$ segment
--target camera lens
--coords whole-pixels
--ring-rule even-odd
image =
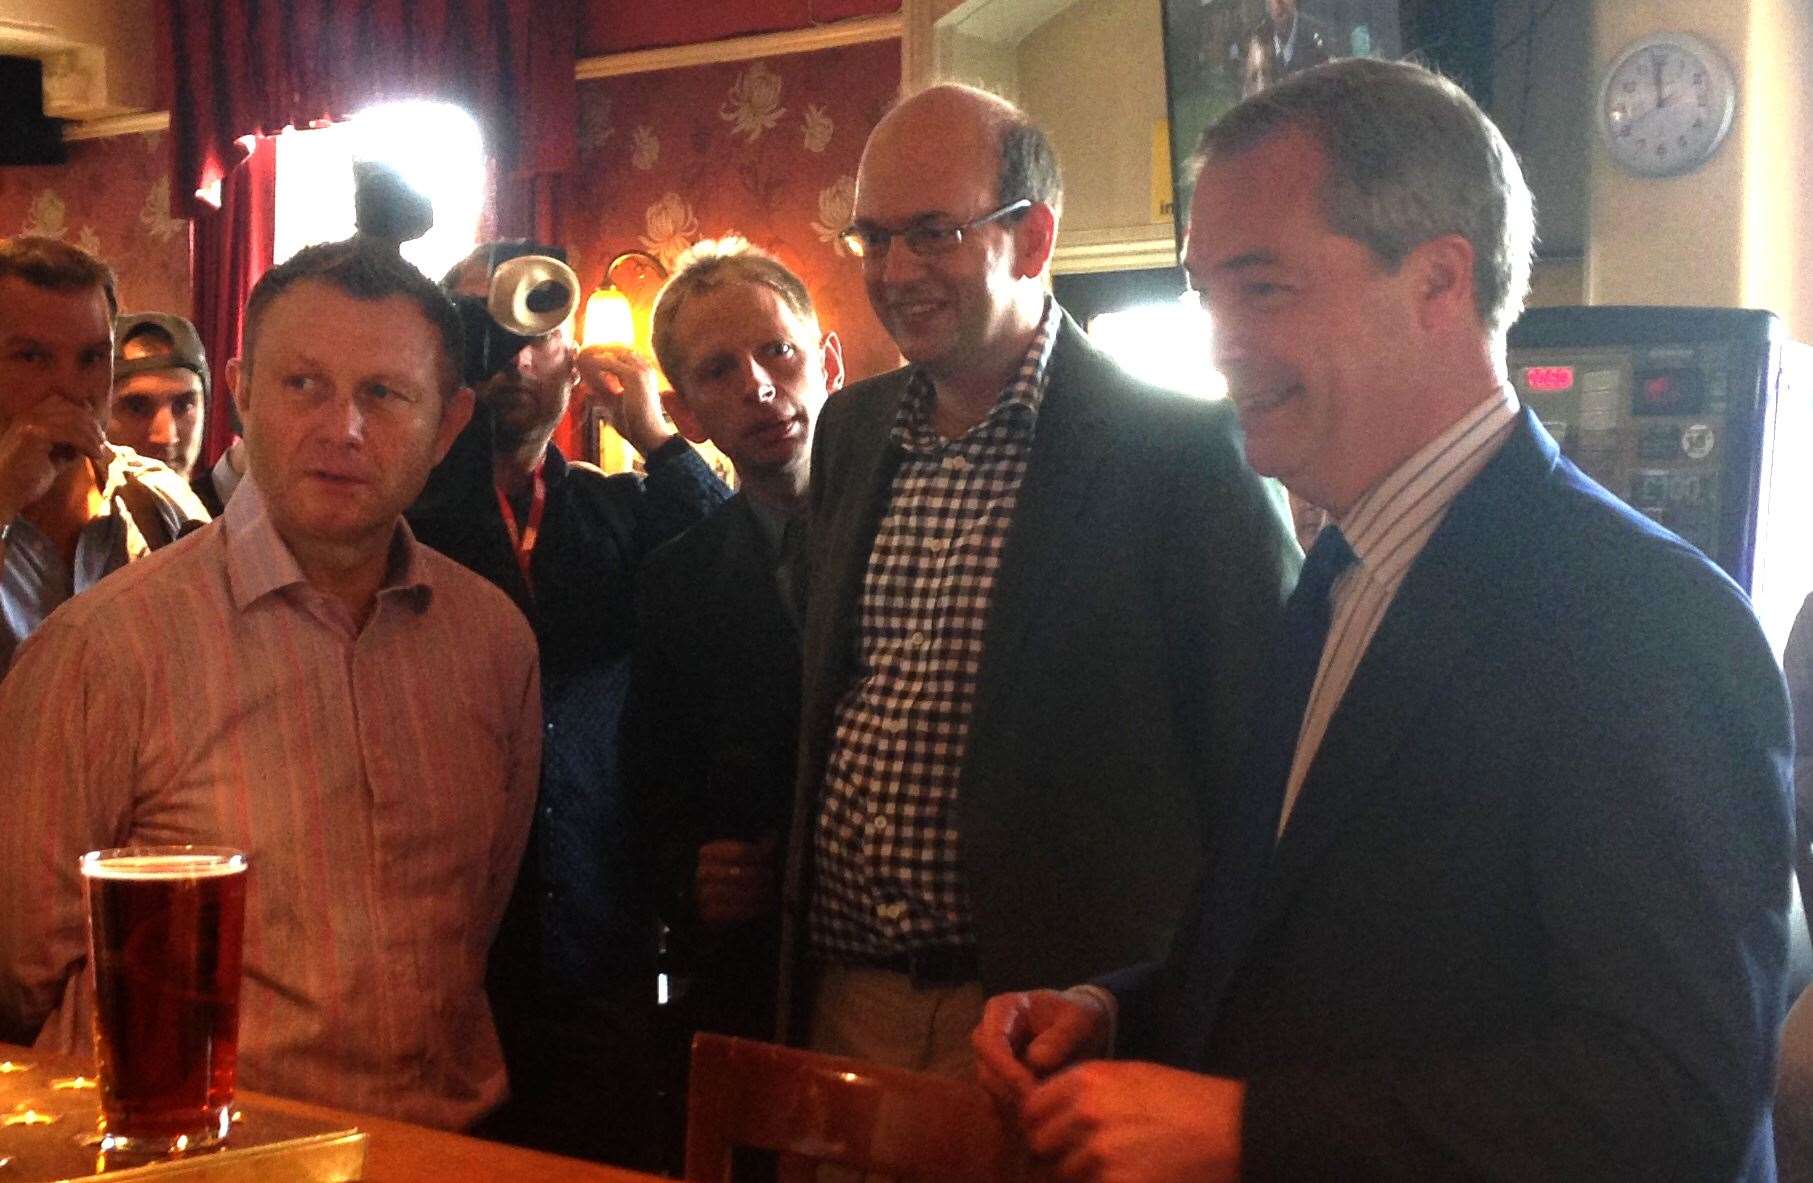
[[[569,299],[568,287],[557,280],[550,279],[539,283],[526,294],[524,301],[527,308],[534,313],[541,314],[557,311],[565,307]]]

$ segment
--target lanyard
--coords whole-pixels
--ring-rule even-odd
[[[546,500],[546,490],[543,474],[544,465],[538,465],[533,474],[533,494],[526,524],[519,529],[514,512],[502,487],[494,487],[503,522],[508,533],[515,559],[529,593],[533,595],[533,580],[531,572],[532,555],[537,542]]]

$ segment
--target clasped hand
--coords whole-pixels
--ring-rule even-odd
[[[972,1039],[980,1081],[1017,1123],[1031,1151],[1063,1180],[1096,1183],[1172,1183],[1231,1180],[1239,1176],[1240,1114],[1245,1088],[1240,1082],[1139,1062],[1116,1062],[1098,1058],[1106,1052],[1111,1019],[1103,1002],[1090,992],[1042,990],[1001,995],[990,1000]]]
[[[699,850],[695,878],[695,905],[699,920],[707,926],[721,927],[748,922],[774,910],[778,900],[775,863],[778,841],[776,835],[770,834],[756,842],[722,839],[705,843]]]

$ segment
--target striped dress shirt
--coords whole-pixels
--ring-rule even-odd
[[[1305,711],[1278,826],[1281,836],[1331,720],[1401,583],[1457,496],[1495,456],[1514,426],[1518,404],[1509,386],[1487,398],[1358,499],[1338,524],[1357,559],[1334,583],[1330,592],[1330,627]]]
[[[537,652],[526,622],[500,591],[397,529],[386,579],[362,628],[345,606],[308,585],[267,514],[262,491],[248,478],[220,521],[119,571],[58,610],[23,647],[0,695],[0,1029],[19,1036],[42,1025],[38,1046],[64,1052],[86,1051],[91,1011],[78,855],[89,849],[141,844],[210,843],[246,850],[250,865],[238,1068],[241,1086],[440,1127],[466,1127],[503,1100],[506,1077],[483,986],[487,951],[509,894],[528,828],[541,753]]]

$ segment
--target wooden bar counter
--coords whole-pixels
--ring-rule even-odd
[[[512,1183],[523,1180],[587,1183],[661,1183],[659,1177],[542,1153],[405,1123],[241,1090],[234,1103],[254,1115],[278,1115],[320,1125],[324,1129],[358,1130],[367,1135],[363,1183]],[[66,1080],[90,1071],[85,1063],[0,1043],[0,1064],[29,1065],[44,1089],[52,1076]],[[0,1183],[29,1177],[17,1173],[17,1167],[0,1166]],[[76,1127],[58,1131],[72,1140],[79,1135]],[[11,1078],[0,1075],[0,1084]]]

